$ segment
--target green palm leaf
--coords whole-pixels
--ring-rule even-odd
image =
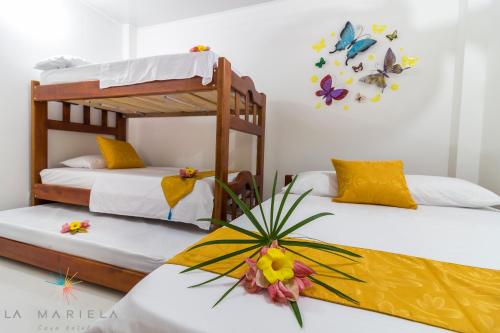
[[[321,286],[340,297],[355,304],[359,304],[360,303],[349,296],[336,289],[325,283],[311,276],[307,277],[314,283]]]
[[[275,229],[273,227],[274,218],[273,220],[274,212],[274,206],[275,200],[276,188],[278,172],[276,170],[275,174],[273,184],[271,201],[270,210],[270,226],[271,230]]]
[[[297,178],[297,176],[296,176],[294,177],[293,177],[292,181],[287,187],[281,201],[276,218],[275,228],[274,229],[276,230],[272,230],[272,235],[274,235],[278,232],[276,232],[281,215],[283,209],[287,198]]]
[[[243,277],[239,279],[231,288],[226,291],[212,307],[213,308],[219,304],[227,295],[239,285],[243,278]]]
[[[269,238],[269,236],[266,232],[262,227],[247,205],[223,182],[218,179],[216,179],[217,183],[225,190],[236,203],[239,207],[244,213],[259,232],[267,238]]]
[[[257,201],[266,230],[269,235],[270,231],[262,206],[262,202],[257,184],[254,176],[252,176],[252,181],[253,187]]]
[[[303,227],[303,226],[320,218],[326,216],[330,216],[335,214],[327,212],[323,212],[314,215],[299,222],[293,226],[277,235],[275,238],[280,239],[286,236],[296,230]]]
[[[349,274],[329,266],[311,258],[288,248],[283,246],[285,249],[303,258],[319,265],[320,266],[339,274],[351,280],[359,282],[366,282],[364,281],[359,279]]]
[[[189,288],[193,288],[198,287],[217,280],[225,276],[226,276],[240,267],[246,263],[246,261],[244,261],[229,270],[215,277],[201,283],[187,287]],[[256,254],[260,252],[260,249],[259,249],[251,255],[250,254],[249,258],[253,258]]]
[[[277,236],[278,234],[284,226],[289,218],[300,203],[312,190],[312,188],[304,193],[293,203],[291,207],[285,215],[279,226],[274,233],[273,236],[274,237],[278,239],[281,237]]]
[[[253,239],[248,240],[244,239],[222,239],[220,240],[213,240],[198,244],[188,249],[187,251],[189,251],[205,246],[223,244],[250,244],[261,243],[261,245],[264,245],[262,241],[261,240]]]
[[[300,327],[303,327],[303,323],[301,315],[297,302],[293,301],[291,301],[290,303],[289,301],[292,310],[297,320]]]
[[[223,226],[249,236],[260,240],[264,240],[265,238],[261,235],[257,234],[253,232],[237,226],[232,224],[227,223],[227,222],[212,218],[200,218],[202,219],[198,219],[198,221],[208,221],[214,224],[221,226]]]
[[[223,260],[248,252],[261,246],[260,244],[242,249],[235,251],[229,253],[203,262],[190,267],[189,267],[179,273],[184,273],[204,267],[211,264],[216,263]]]
[[[281,240],[279,242],[284,245],[302,247],[307,247],[320,250],[321,249],[335,252],[339,252],[347,255],[355,257],[362,258],[361,256],[353,252],[328,244],[303,241]]]

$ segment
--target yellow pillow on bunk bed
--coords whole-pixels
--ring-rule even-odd
[[[138,168],[142,168],[146,166],[135,150],[132,145],[126,142],[118,140],[109,139],[99,136],[98,135],[97,140],[101,154],[106,162],[107,169],[117,169]]]
[[[407,186],[403,170],[403,161],[345,161],[332,159],[332,163],[336,171],[338,184],[338,196],[332,199],[334,202],[349,203],[371,204],[397,207],[401,208],[416,209],[417,205],[413,199]]]

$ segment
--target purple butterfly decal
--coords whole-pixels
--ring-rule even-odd
[[[321,97],[325,100],[326,105],[331,105],[333,100],[333,99],[338,100],[342,100],[348,93],[348,89],[335,89],[332,85],[332,77],[328,74],[321,80],[320,84],[321,90],[316,91],[316,96]]]

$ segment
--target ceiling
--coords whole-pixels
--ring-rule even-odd
[[[145,26],[194,17],[228,10],[271,1],[273,0],[82,0],[82,1],[115,21],[124,24],[131,24],[137,26]]]

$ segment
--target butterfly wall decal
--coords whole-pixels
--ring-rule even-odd
[[[392,42],[393,41],[398,38],[398,32],[399,31],[395,30],[390,34],[387,34],[385,37],[390,41]]]
[[[367,50],[377,42],[377,41],[369,37],[361,39],[359,38],[363,37],[360,33],[357,37],[356,35],[354,27],[349,20],[345,25],[340,35],[340,39],[335,45],[335,50],[331,51],[330,50],[330,54],[347,49],[347,52],[345,64],[347,66],[349,60],[355,58],[358,54]]]
[[[331,105],[334,100],[341,100],[346,97],[348,93],[348,89],[336,89],[332,86],[333,82],[331,75],[327,74],[320,82],[320,86],[321,90],[316,91],[316,96],[321,97],[325,100],[325,105]]]
[[[384,32],[386,30],[387,26],[388,25],[382,24],[372,24],[372,29],[373,33],[380,34]]]
[[[367,100],[366,96],[365,96],[358,92],[355,97],[355,101],[359,103],[363,103]]]
[[[324,64],[325,66],[326,62],[325,60],[322,56],[319,61],[316,63],[315,64],[316,67],[321,68],[323,67]]]
[[[364,67],[363,68],[363,63],[361,62],[357,65],[359,66],[352,66],[353,71],[357,73],[361,71],[363,71]]]
[[[360,81],[369,84],[375,85],[380,88],[382,88],[382,93],[387,86],[386,78],[389,78],[389,74],[401,74],[405,70],[410,67],[403,68],[400,64],[396,64],[396,58],[394,53],[390,47],[386,53],[384,61],[384,66],[383,70],[377,70],[377,73],[368,75],[361,78],[360,77]]]
[[[322,49],[326,47],[325,38],[322,38],[320,41],[320,42],[313,44],[312,47],[315,51],[319,53]]]

